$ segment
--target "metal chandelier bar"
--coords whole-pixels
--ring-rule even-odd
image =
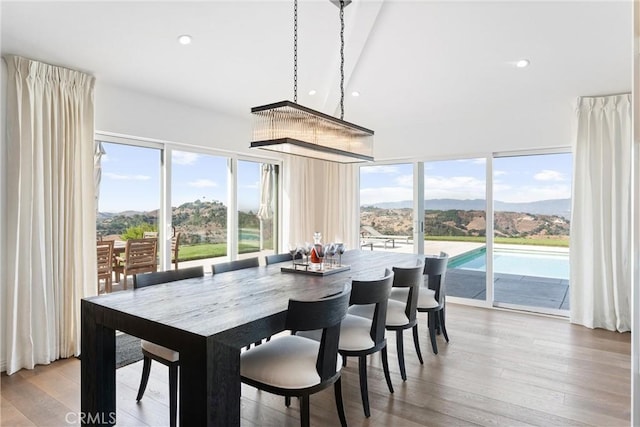
[[[297,0],[294,0],[294,102],[284,101],[251,108],[254,118],[253,135],[250,147],[283,153],[341,163],[353,163],[373,161],[373,139],[374,131],[297,104]],[[350,3],[343,0],[330,0],[340,6],[341,34],[341,83],[340,87],[341,95],[340,105],[342,118],[344,114],[344,14],[344,5]]]

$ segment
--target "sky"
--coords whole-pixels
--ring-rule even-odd
[[[494,158],[494,200],[506,202],[529,202],[543,200],[571,198],[571,179],[572,157],[569,153],[557,154],[503,157]],[[425,199],[484,199],[486,190],[486,159],[477,159],[434,161],[425,163]],[[399,202],[413,199],[413,164],[396,164],[392,165],[362,166],[360,174],[360,205],[369,205],[381,202]]]
[[[106,152],[102,159],[102,174],[99,204],[99,211],[116,213],[127,210],[146,211],[158,209],[160,204],[160,174],[161,150],[110,143],[102,143]],[[494,200],[506,202],[529,202],[539,200],[570,198],[572,157],[570,153],[559,154],[505,157],[494,158]],[[221,201],[226,204],[228,195],[227,158],[181,151],[173,151],[172,207],[199,199],[203,201]],[[468,159],[425,162],[425,199],[485,199],[485,159]],[[382,202],[393,202],[413,200],[413,164],[361,166],[361,205],[367,205]],[[238,161],[238,205],[240,210],[255,212],[259,205],[260,162]]]
[[[160,205],[160,184],[161,150],[110,143],[102,143],[106,153],[102,158],[102,174],[99,203],[99,211],[116,213],[127,210],[146,211],[158,209]],[[178,206],[183,203],[197,200],[206,201],[220,201],[227,205],[228,193],[227,158],[223,157],[180,151],[173,151],[172,174],[172,206]],[[260,163],[244,161],[238,161],[238,209],[256,211],[259,205]]]

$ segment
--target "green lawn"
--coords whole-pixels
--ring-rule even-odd
[[[493,239],[495,243],[529,245],[540,246],[563,247],[569,247],[569,239],[543,239],[521,238],[511,238],[497,237]],[[444,241],[477,242],[482,243],[486,242],[486,238],[479,236],[425,236],[425,240],[434,241]]]
[[[227,243],[218,243],[215,244],[180,245],[179,252],[179,261],[184,261],[201,259],[218,257],[227,255]],[[246,253],[259,252],[259,247],[256,245],[252,245],[240,243],[239,246],[239,251],[241,254]]]

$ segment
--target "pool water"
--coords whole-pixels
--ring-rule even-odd
[[[569,253],[512,251],[495,250],[493,264],[494,273],[512,274],[539,277],[552,278],[569,280]],[[449,264],[449,268],[454,268],[478,271],[486,271],[486,263],[487,259],[485,247],[483,249],[458,259],[452,260]]]

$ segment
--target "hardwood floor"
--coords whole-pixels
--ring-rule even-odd
[[[405,352],[408,380],[403,383],[400,378],[394,339],[389,339],[389,360],[395,393],[389,395],[378,354],[370,359],[368,368],[371,417],[365,419],[361,404],[356,360],[350,360],[343,372],[343,390],[347,420],[351,426],[449,426],[456,425],[627,426],[630,422],[630,335],[589,329],[569,324],[567,320],[507,311],[492,310],[449,304],[447,308],[447,328],[451,341],[448,345],[439,337],[439,355],[433,355],[429,344],[425,317],[420,317],[420,333],[424,365],[419,365],[410,334],[405,334]],[[0,426],[57,426],[76,425],[80,406],[80,362],[74,358],[0,377],[1,393]],[[146,394],[138,405],[135,400],[142,367],[142,361],[117,370],[117,418],[119,426],[168,426],[168,375],[166,367],[154,362]],[[242,426],[299,426],[299,411],[295,398],[290,408],[284,406],[285,399],[242,385]],[[317,426],[339,426],[332,389],[311,396],[311,424]]]

